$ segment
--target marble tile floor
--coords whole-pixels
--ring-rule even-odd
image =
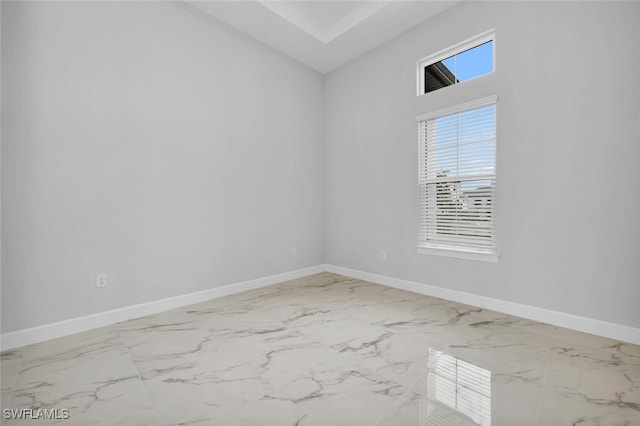
[[[2,424],[11,425],[332,425],[437,426],[614,425],[640,425],[640,347],[435,298],[415,294],[333,274],[323,273],[1,353]],[[68,413],[68,419],[4,419],[5,409],[32,409],[31,417]]]

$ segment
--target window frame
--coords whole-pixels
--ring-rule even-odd
[[[496,210],[496,200],[493,196],[491,200],[493,223],[494,240],[495,244],[492,251],[476,250],[472,248],[453,244],[443,244],[435,243],[431,244],[417,243],[416,248],[418,254],[436,255],[497,263],[499,258],[496,230],[497,217]],[[497,111],[498,99],[497,94],[488,96],[459,104],[427,113],[421,114],[416,117],[416,121],[418,129],[418,152],[421,152],[424,141],[420,129],[422,122],[457,113],[493,104],[496,109],[494,126],[496,134],[495,141],[494,177],[497,186],[497,181],[498,167],[497,163],[498,139],[497,135],[498,123]],[[421,174],[424,159],[418,154],[418,190],[422,191]],[[421,223],[419,223],[418,235],[422,232]],[[419,194],[418,198],[421,204],[422,198]]]
[[[425,85],[425,68],[448,58],[459,54],[488,42],[492,40],[492,68],[490,72],[452,85],[453,86],[460,84],[490,75],[494,73],[496,68],[496,64],[495,29],[491,29],[486,31],[435,53],[419,60],[417,63],[417,96],[421,96],[431,92],[424,93]],[[439,89],[432,91],[433,92]]]

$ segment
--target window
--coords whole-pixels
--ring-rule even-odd
[[[419,252],[429,254],[452,254],[459,252],[458,256],[480,260],[497,261],[495,234],[496,147],[496,96],[491,96],[451,108],[419,116],[419,181],[420,197]]]
[[[419,81],[418,96],[426,93],[491,73],[494,69],[494,42],[495,36],[493,30],[491,30],[421,60],[418,64]]]

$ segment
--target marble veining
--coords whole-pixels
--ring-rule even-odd
[[[6,425],[314,425],[434,425],[640,425],[640,347],[440,299],[427,297],[329,273],[323,273],[5,352],[0,355],[2,409],[68,410],[69,419],[1,419]]]

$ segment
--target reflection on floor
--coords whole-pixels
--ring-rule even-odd
[[[49,424],[80,425],[421,425],[640,425],[640,347],[327,273],[324,273],[6,352],[2,353],[2,406],[31,417],[68,412],[69,419],[47,420],[2,420],[6,425]]]
[[[427,397],[422,399],[426,405],[425,418],[434,420],[430,424],[464,424],[486,426],[491,426],[491,372],[480,367],[449,355],[430,349],[427,375],[427,382],[423,389]]]

